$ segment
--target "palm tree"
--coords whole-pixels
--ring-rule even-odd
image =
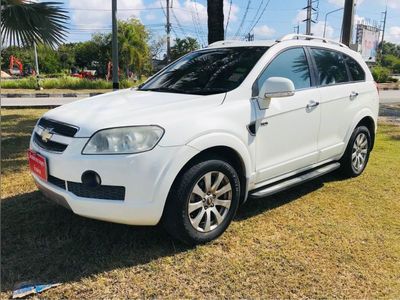
[[[224,40],[224,23],[223,4],[223,0],[207,0],[208,27],[208,43],[210,44],[216,41]]]
[[[44,2],[38,3],[25,0],[1,0],[1,25],[2,43],[19,46],[30,46],[36,43],[42,43],[52,47],[63,42],[67,31],[66,23],[69,18],[66,11],[59,7],[59,2]]]

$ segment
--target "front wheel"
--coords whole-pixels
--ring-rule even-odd
[[[341,160],[341,166],[342,172],[345,176],[350,177],[355,177],[360,175],[364,170],[368,162],[371,148],[371,135],[368,128],[364,126],[358,126],[354,131],[350,139],[344,155]]]
[[[173,186],[169,194],[162,221],[165,228],[172,236],[188,244],[194,245],[208,242],[218,237],[226,230],[233,218],[239,205],[240,189],[240,182],[236,171],[229,163],[222,160],[213,159],[200,162],[192,166],[182,173]]]

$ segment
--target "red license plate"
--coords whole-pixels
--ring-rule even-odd
[[[47,181],[48,175],[47,166],[47,162],[45,157],[33,151],[29,150],[28,151],[28,155],[29,167],[32,173],[33,173],[39,177],[43,180]]]

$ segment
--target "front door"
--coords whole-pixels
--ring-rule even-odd
[[[302,47],[288,49],[281,53],[268,65],[259,78],[257,83],[259,87],[270,77],[284,77],[293,81],[296,91],[294,96],[279,98],[272,98],[269,107],[265,110],[257,109],[256,156],[257,183],[309,166],[317,162],[318,158],[318,147],[317,142],[320,119],[319,94],[317,89],[313,88],[307,57]]]

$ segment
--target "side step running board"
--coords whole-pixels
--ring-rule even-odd
[[[269,185],[265,188],[261,188],[253,192],[250,192],[249,197],[254,198],[262,198],[279,192],[285,190],[289,188],[305,182],[324,175],[337,169],[340,167],[340,163],[336,162],[312,170],[304,174],[282,181],[278,183]]]

